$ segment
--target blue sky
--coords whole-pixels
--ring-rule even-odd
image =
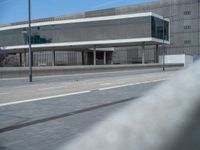
[[[124,6],[130,4],[141,3],[153,1],[157,1],[155,0],[32,0],[32,19],[42,18],[61,15],[77,13],[87,11],[101,9],[120,6]],[[27,4],[28,0],[0,0],[0,24],[6,24],[8,23],[27,20]]]

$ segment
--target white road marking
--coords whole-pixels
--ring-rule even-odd
[[[123,84],[125,85],[120,85],[109,87],[102,88],[98,89],[100,91],[112,89],[124,87],[133,85],[131,84]]]
[[[45,100],[50,99],[62,97],[75,95],[88,93],[92,91],[80,91],[82,92],[77,92],[64,94],[51,96],[45,97],[36,98],[27,100],[24,100],[12,102],[4,103],[0,104],[0,107],[10,105],[18,104],[30,102],[37,101]]]

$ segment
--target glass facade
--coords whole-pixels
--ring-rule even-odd
[[[144,17],[128,18],[121,19],[109,20],[97,21],[83,22],[75,23],[71,23],[52,25],[48,25],[42,26],[32,27],[32,36],[31,38],[32,44],[57,43],[64,42],[73,42],[92,41],[109,40],[128,39],[145,38],[149,37],[153,37],[163,39],[163,21],[157,18],[149,16]],[[24,45],[28,43],[28,37],[26,28],[22,28],[18,29],[14,29],[10,30],[0,31],[0,46],[7,46]],[[169,23],[165,21],[165,38],[167,41],[169,37],[168,34],[168,29]]]
[[[164,40],[169,41],[169,22],[155,17],[151,17],[152,25],[152,30],[151,28],[152,32],[152,37]]]

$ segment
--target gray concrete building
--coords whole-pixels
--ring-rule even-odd
[[[116,8],[112,11],[115,11],[115,14],[123,14],[141,12],[146,12],[150,11],[163,16],[170,19],[170,44],[169,46],[165,46],[165,48],[160,47],[160,55],[163,55],[162,54],[165,49],[165,53],[170,55],[171,54],[185,54],[195,56],[199,56],[200,54],[200,49],[199,45],[200,41],[199,37],[200,32],[199,27],[200,29],[200,16],[199,18],[200,12],[200,1],[198,0],[160,0],[162,1],[148,3],[144,4],[134,5],[132,5],[125,7]],[[130,51],[130,49],[135,49],[131,47],[130,47],[126,49],[127,53],[123,55],[127,55],[127,63],[131,63],[129,62],[133,59],[130,59],[131,54],[133,57],[132,58],[136,57],[140,58],[141,54],[139,54],[139,49],[138,51]],[[145,55],[147,59],[147,62],[152,62],[153,58],[153,48],[149,47],[146,47]],[[118,55],[116,50],[116,54],[115,54],[118,59],[120,58],[119,53]],[[135,56],[133,53],[135,52]],[[121,50],[120,48],[119,51]]]
[[[56,65],[71,65],[94,64],[94,57],[98,59],[95,62],[95,64],[119,64],[144,63],[158,63],[158,55],[167,54],[185,54],[195,56],[200,56],[200,50],[199,46],[200,40],[199,36],[200,29],[199,19],[200,11],[199,13],[200,1],[198,0],[160,0],[160,1],[114,8],[80,13],[78,14],[33,20],[32,23],[41,23],[47,22],[62,21],[82,19],[86,19],[117,16],[138,14],[151,12],[159,15],[170,20],[170,27],[169,29],[170,35],[169,39],[171,44],[162,46],[162,41],[155,43],[148,44],[147,41],[144,48],[142,45],[142,41],[136,44],[115,44],[111,43],[105,47],[106,46],[95,47],[96,44],[93,44],[93,47],[89,46],[84,47],[72,48],[53,49],[46,48],[35,50],[33,54],[33,63],[35,66]],[[13,61],[12,65],[28,65],[28,56],[26,52],[26,47],[22,47],[20,50],[15,48],[9,50],[10,56],[12,61]],[[37,32],[40,30],[44,30],[39,26],[32,30],[35,35],[33,40],[41,42],[42,44],[50,42],[53,39],[44,37],[37,36]],[[26,22],[20,22],[18,23],[14,23],[10,25],[1,27],[1,28],[5,28],[11,26],[18,26],[28,23]],[[135,38],[143,38],[147,36],[140,36],[146,32],[145,27],[141,27],[140,34],[141,35]],[[89,36],[92,40],[93,39],[99,40],[98,34],[94,30],[93,35]],[[24,41],[26,41],[26,31],[19,36],[24,37]],[[0,36],[0,46],[9,46],[3,43]],[[80,40],[84,41],[84,36],[80,35]],[[113,31],[109,30],[110,35],[116,31]],[[135,32],[136,32],[138,28],[135,25]],[[69,31],[68,33],[71,37],[72,34]],[[63,38],[61,35],[57,40]],[[123,34],[120,35],[122,39],[123,38]],[[95,53],[93,53],[94,47],[95,49]],[[116,22],[115,26],[119,23]],[[109,37],[105,34],[104,36]],[[56,34],[52,33],[54,35]]]

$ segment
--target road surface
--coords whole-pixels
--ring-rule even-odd
[[[0,80],[0,143],[0,150],[19,150],[23,149],[30,150],[53,150],[58,148],[75,137],[88,130],[100,121],[104,120],[107,116],[133,101],[137,101],[137,98],[143,96],[149,92],[154,88],[170,78],[175,74],[176,70],[170,70],[163,72],[158,69],[146,69],[148,70],[122,71],[102,73],[97,73],[60,76],[48,77],[39,77],[34,79],[34,83],[30,84],[24,79]]]

